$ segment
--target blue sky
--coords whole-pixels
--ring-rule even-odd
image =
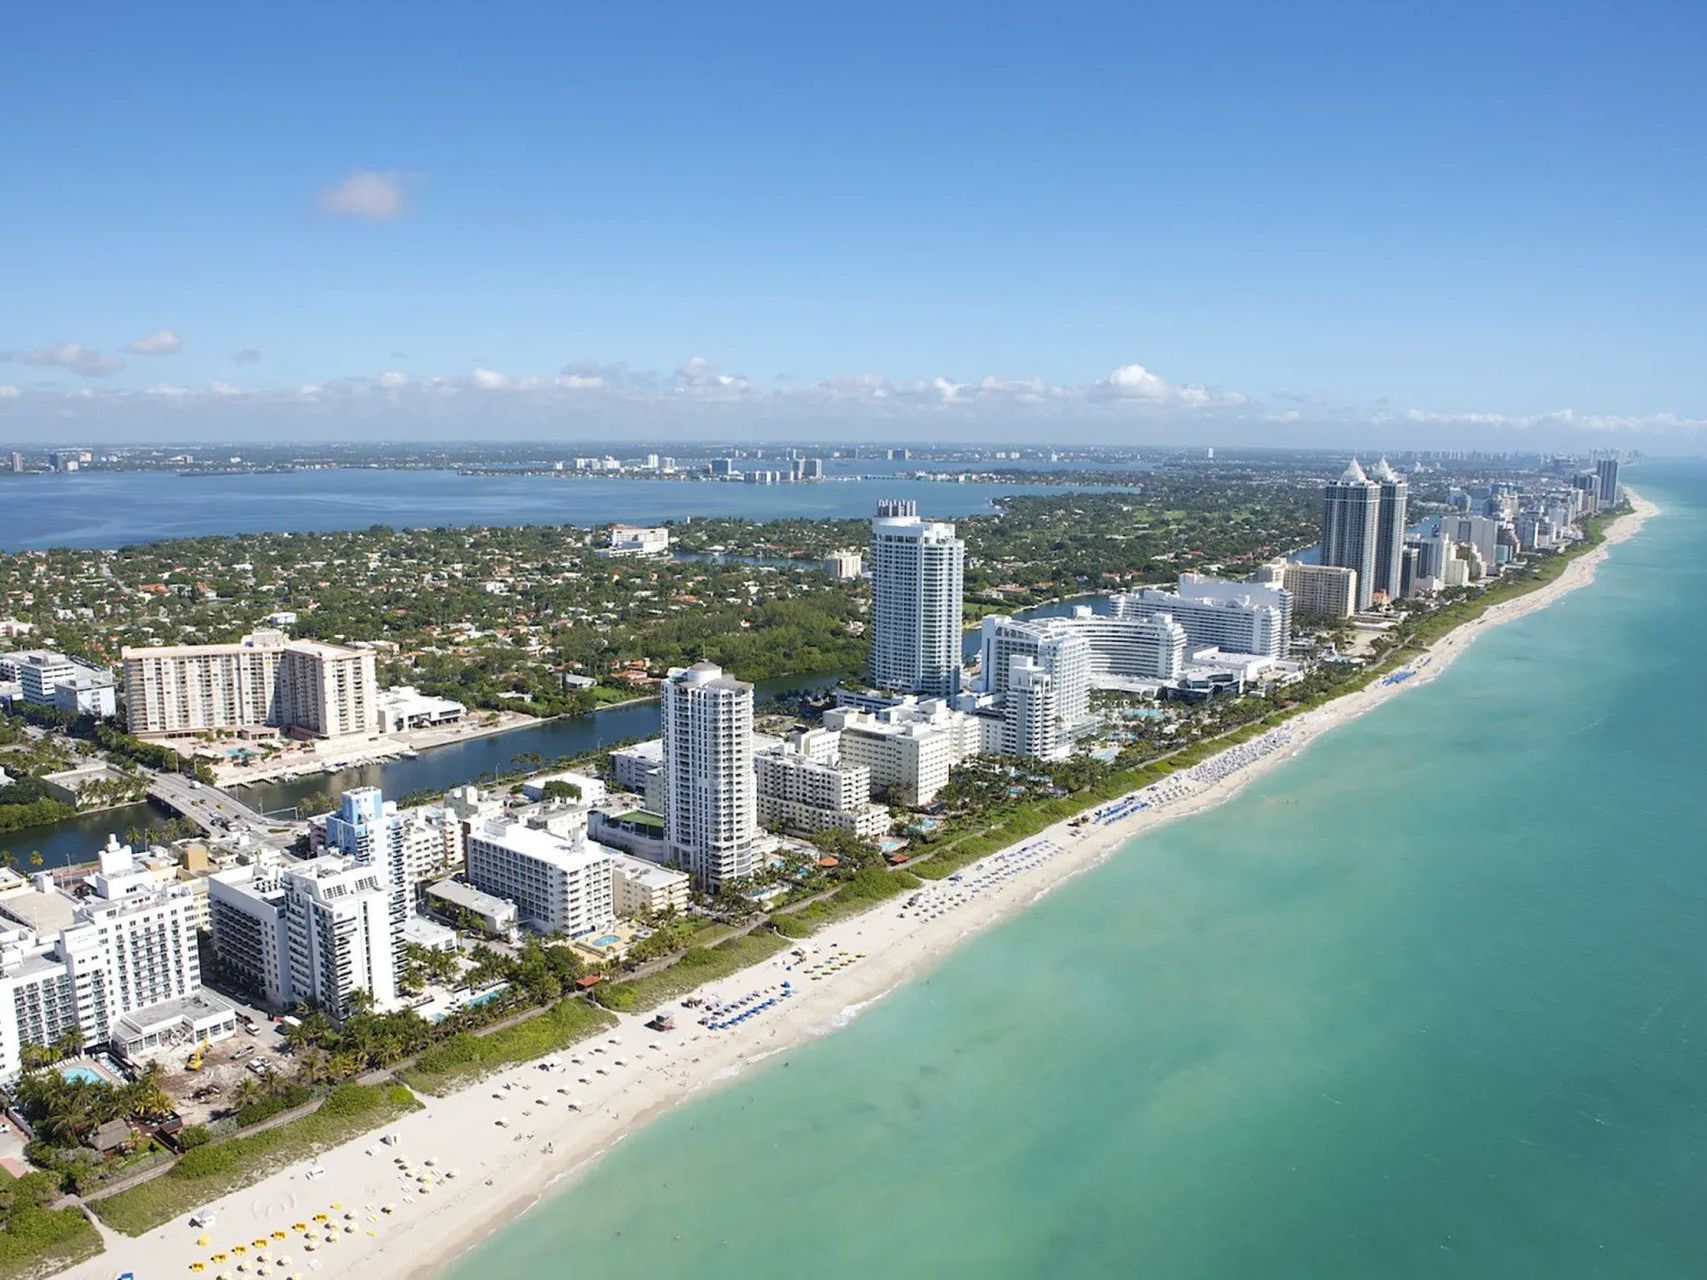
[[[365,5],[165,6],[13,12],[0,58],[0,437],[659,434],[1422,443],[1632,444],[1693,453],[1707,430],[1707,176],[1707,9],[1699,5],[667,5]]]

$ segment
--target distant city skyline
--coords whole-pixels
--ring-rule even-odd
[[[24,17],[8,32],[9,74],[0,98],[17,124],[0,159],[6,306],[0,314],[0,438],[8,441],[722,438],[1565,449],[1619,445],[1677,454],[1707,449],[1707,398],[1698,363],[1707,338],[1707,253],[1698,234],[1707,183],[1686,157],[1707,121],[1701,59],[1707,12],[1669,5],[1380,9],[1325,4],[817,10],[775,6],[618,12],[520,3],[477,12],[308,8],[291,15],[184,5],[107,13],[92,30]]]

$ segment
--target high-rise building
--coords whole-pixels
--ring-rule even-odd
[[[1282,567],[1282,583],[1291,596],[1295,615],[1299,617],[1341,619],[1349,617],[1357,608],[1357,576],[1355,570],[1339,566],[1311,564],[1288,560]]]
[[[1597,496],[1601,507],[1610,507],[1617,504],[1620,496],[1619,479],[1619,460],[1615,457],[1607,457],[1596,460],[1595,471],[1598,482]]]
[[[898,500],[880,503],[872,528],[869,568],[871,580],[871,679],[878,688],[915,692],[924,696],[947,697],[959,692],[961,679],[964,548],[952,524],[920,520],[915,502]]]
[[[187,735],[211,729],[271,726],[298,729],[323,737],[382,731],[383,719],[379,704],[374,652],[305,640],[289,640],[277,630],[259,630],[232,644],[124,648],[122,654],[125,676],[125,706],[128,731],[139,736]]]
[[[705,661],[688,668],[673,668],[660,690],[664,753],[662,776],[665,836],[672,858],[704,886],[712,890],[753,873],[753,843],[757,833],[756,798],[753,758],[753,686],[729,677],[717,665]]]
[[[513,819],[490,818],[474,826],[468,837],[467,878],[478,890],[515,903],[520,922],[538,932],[576,937],[607,929],[616,920],[610,851],[586,838],[584,825],[568,837],[522,825]]]
[[[1016,657],[1026,657],[1050,677],[1049,704],[1057,720],[1053,730],[1062,742],[1070,731],[1088,718],[1093,657],[1090,640],[1080,630],[1076,619],[1018,620],[999,615],[985,618],[981,625],[981,680],[985,691],[1004,701],[1009,692]]]
[[[1003,703],[1003,754],[1020,757],[1052,758],[1060,754],[1063,742],[1057,705],[1057,686],[1050,674],[1033,657],[1016,653],[1010,660]]]
[[[342,793],[338,810],[326,820],[326,845],[357,864],[380,870],[390,897],[394,957],[401,980],[403,963],[403,931],[406,918],[413,913],[414,886],[409,877],[405,857],[404,824],[394,803],[387,803],[378,787],[360,787]]]
[[[224,976],[279,1010],[310,1002],[338,1023],[349,1015],[355,990],[366,990],[381,1010],[396,1006],[398,962],[391,910],[391,893],[380,868],[330,854],[276,870],[253,864],[213,874],[208,885],[213,950]]]
[[[131,848],[111,839],[99,853],[95,872],[84,879],[88,895],[73,899],[58,891],[44,872],[30,897],[39,902],[34,929],[0,932],[0,1081],[16,1077],[23,1044],[47,1044],[74,1027],[90,1047],[122,1040],[120,1021],[196,995],[201,983],[196,937],[197,898],[189,885],[164,880],[139,862]]]
[[[24,459],[21,453],[15,451],[10,454],[10,470],[15,474],[20,474],[24,472]]]
[[[1402,550],[1406,527],[1408,496],[1408,483],[1382,458],[1377,464],[1373,477],[1379,488],[1373,592],[1384,594],[1388,600],[1402,599],[1401,578]]]
[[[887,809],[871,802],[871,776],[868,766],[817,758],[812,753],[809,740],[784,743],[755,755],[758,815],[762,824],[805,836],[823,830],[843,830],[874,841],[888,832],[889,820]],[[827,739],[837,736],[819,731]]]
[[[1357,609],[1367,609],[1372,601],[1375,581],[1381,499],[1381,486],[1369,479],[1354,457],[1340,478],[1325,485],[1320,563],[1353,569],[1357,574]]]

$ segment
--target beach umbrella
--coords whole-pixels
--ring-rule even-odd
[[[198,1247],[208,1247],[212,1240],[206,1235],[200,1235],[196,1241]]]
[[[283,1230],[276,1230],[271,1233],[272,1238],[275,1240],[283,1240],[287,1238],[287,1233]]]
[[[382,1206],[382,1212],[386,1214],[391,1214],[395,1212],[395,1204],[388,1202]]]

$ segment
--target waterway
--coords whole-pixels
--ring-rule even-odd
[[[58,547],[108,548],[162,539],[261,532],[315,532],[371,527],[506,526],[528,524],[600,525],[615,522],[659,522],[697,517],[784,518],[854,518],[870,516],[880,498],[914,499],[929,516],[949,518],[991,511],[995,500],[1010,494],[1060,492],[1049,486],[994,482],[962,483],[866,477],[866,472],[838,475],[834,467],[823,482],[765,485],[688,480],[536,475],[465,475],[453,471],[346,468],[186,477],[166,472],[89,472],[0,476],[0,552]],[[917,465],[856,460],[843,464],[847,469]]]

